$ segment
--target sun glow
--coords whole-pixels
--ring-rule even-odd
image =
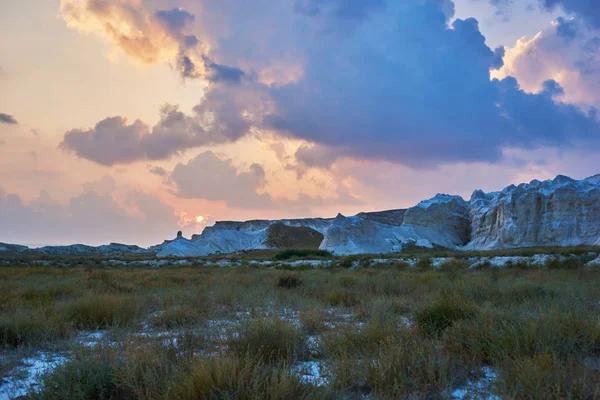
[[[202,216],[197,216],[196,221],[198,222],[196,223],[200,223],[204,222],[205,218]]]

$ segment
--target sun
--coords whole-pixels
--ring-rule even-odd
[[[202,216],[197,216],[196,221],[198,222],[196,223],[200,223],[204,222],[205,218]]]

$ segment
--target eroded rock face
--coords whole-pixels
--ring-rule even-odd
[[[187,240],[179,231],[177,238],[147,249],[114,243],[96,247],[82,245],[54,246],[37,249],[0,244],[0,251],[28,251],[44,253],[71,254],[156,253],[160,256],[201,256],[218,253],[224,254],[238,251],[288,247],[314,248],[323,235],[319,248],[341,255],[352,254],[378,254],[402,251],[408,245],[427,247],[439,246],[454,249],[493,249],[538,246],[600,245],[600,174],[580,181],[563,176],[543,182],[535,180],[528,184],[512,185],[499,192],[486,193],[476,190],[468,203],[460,197],[440,194],[411,208],[376,212],[367,212],[348,217],[340,215],[333,219],[320,218],[269,220],[254,220],[242,222],[220,222]]]
[[[399,235],[400,227],[391,225],[383,224],[356,216],[348,217],[338,214],[329,227],[325,232],[324,239],[319,249],[329,251],[335,254],[343,255],[356,254],[374,254],[387,253],[401,251],[403,247],[403,238]]]
[[[433,198],[422,202],[407,210],[395,210],[378,213],[362,213],[352,217],[337,216],[325,233],[325,237],[320,248],[336,254],[362,254],[369,253],[374,254],[398,252],[408,245],[414,245],[422,247],[440,246],[454,248],[466,244],[469,238],[469,212],[468,203],[458,196],[438,195]]]
[[[455,247],[464,245],[469,241],[470,237],[469,203],[460,197],[441,194],[439,194],[431,199],[423,201],[416,206],[407,210],[404,219],[403,226],[408,227],[412,227],[416,234],[422,238],[430,241],[431,243],[446,247]]]
[[[600,174],[580,181],[559,175],[556,179],[542,182],[535,180],[528,184],[512,185],[500,192],[486,193],[479,191],[474,192],[470,201],[471,241],[466,248],[473,249],[481,249],[538,246],[560,246],[591,245],[600,243]]]

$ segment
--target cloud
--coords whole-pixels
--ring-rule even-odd
[[[111,182],[111,178],[105,178],[98,182],[85,184],[81,194],[74,196],[66,205],[54,202],[47,191],[41,191],[40,196],[29,203],[23,202],[19,196],[5,193],[0,187],[0,241],[12,243],[47,243],[51,240],[51,244],[72,244],[74,238],[85,238],[85,244],[99,245],[114,242],[121,242],[148,245],[160,243],[165,236],[176,232],[178,218],[171,207],[149,194],[134,190],[126,192],[123,204],[117,201],[114,194],[102,186]]]
[[[508,77],[501,81],[493,80],[498,87],[500,95],[499,100],[505,115],[519,127],[519,137],[508,144],[520,147],[560,146],[566,138],[570,137],[588,141],[598,140],[599,124],[595,110],[585,113],[579,107],[565,103],[555,103],[552,96],[565,91],[553,81],[545,81],[545,90],[539,94],[528,93],[520,89],[516,78]]]
[[[514,0],[489,0],[489,4],[491,4],[496,10],[495,14],[500,17],[505,21],[509,21],[510,17],[511,6],[514,4]]]
[[[159,166],[147,165],[147,168],[150,173],[161,177],[166,177],[168,174],[167,170],[166,170],[162,167]]]
[[[219,158],[210,150],[199,155],[185,164],[181,163],[176,166],[170,175],[170,179],[176,187],[176,196],[183,198],[200,198],[212,201],[225,201],[228,206],[238,208],[266,208],[272,205],[272,200],[269,194],[260,194],[256,191],[265,185],[265,172],[262,166],[258,164],[253,164],[245,171],[240,171],[232,164],[232,160]]]
[[[60,0],[60,15],[70,28],[86,33],[96,35],[107,40],[133,60],[143,64],[174,63],[183,78],[205,79],[209,82],[218,83],[223,82],[227,83],[239,81],[243,72],[237,68],[218,64],[209,57],[209,49],[193,32],[194,15],[182,8],[153,11],[145,5],[145,1],[135,0]]]
[[[333,148],[320,145],[315,145],[311,146],[307,145],[302,145],[297,150],[295,154],[295,159],[302,164],[309,167],[324,168],[329,168],[340,156],[340,152]]]
[[[130,125],[121,117],[101,122],[111,129],[72,130],[65,135],[64,147],[87,159],[107,165],[137,161],[165,159],[188,148],[235,141],[255,131],[267,131],[313,143],[313,147],[299,151],[298,159],[306,164],[326,166],[343,157],[389,161],[419,168],[459,162],[499,162],[503,156],[502,149],[507,145],[528,148],[542,142],[568,147],[574,140],[591,140],[600,129],[595,114],[562,104],[541,91],[543,82],[552,78],[564,88],[565,94],[560,100],[569,101],[571,88],[556,76],[545,76],[537,84],[538,92],[525,96],[521,88],[528,92],[528,85],[503,79],[510,75],[496,74],[498,69],[509,71],[504,65],[510,54],[503,46],[493,50],[488,47],[476,19],[452,19],[455,4],[448,0],[374,1],[304,0],[295,2],[293,7],[260,2],[247,5],[232,1],[202,2],[197,22],[210,44],[210,52],[189,53],[182,44],[192,14],[178,9],[159,17],[147,11],[150,21],[160,19],[159,28],[177,43],[174,56],[184,77],[202,77],[213,84],[192,115],[174,114],[151,129],[141,122]],[[279,60],[300,59],[301,71],[291,79],[260,81],[261,77]],[[535,112],[549,113],[554,124],[549,126],[541,113],[525,118],[517,109],[523,103],[535,105]],[[316,160],[317,149],[327,149],[328,160]],[[596,65],[585,59],[578,66],[583,71]],[[111,152],[121,141],[125,144],[120,152]],[[573,32],[563,27],[562,41]],[[153,29],[141,29],[143,33],[153,37]],[[281,30],[267,29],[272,22]],[[490,71],[501,80],[490,80]],[[239,61],[243,68],[230,67]],[[141,2],[125,3],[137,7]]]
[[[331,154],[370,159],[383,159],[415,167],[432,166],[443,163],[487,161],[498,162],[502,156],[502,148],[508,144],[527,147],[544,142],[566,145],[578,138],[594,139],[600,131],[600,127],[594,115],[558,104],[542,95],[523,96],[515,86],[508,93],[505,87],[489,80],[490,71],[501,67],[505,48],[489,49],[475,19],[455,20],[448,28],[443,10],[433,2],[418,3],[410,1],[392,11],[389,2],[385,14],[374,14],[348,38],[320,38],[321,42],[308,56],[303,78],[297,82],[272,88],[276,112],[264,120],[273,129],[337,150]],[[531,114],[529,120],[516,109],[524,102],[537,106],[525,112]],[[547,113],[556,125],[546,124],[543,113]],[[373,46],[372,37],[378,37],[378,46]],[[307,157],[306,151],[299,156]]]
[[[207,79],[212,82],[219,82],[235,84],[240,84],[242,80],[245,76],[245,72],[238,68],[221,65],[211,61],[208,57],[204,57],[205,64],[207,69]]]
[[[242,209],[254,209],[271,210],[276,209],[300,215],[305,215],[311,213],[313,208],[334,205],[345,206],[363,204],[361,200],[352,195],[346,186],[338,181],[328,197],[316,196],[301,192],[296,198],[285,198],[275,197],[266,191],[268,183],[263,165],[256,163],[241,169],[233,164],[233,160],[219,156],[211,151],[207,151],[200,154],[193,159],[186,163],[179,163],[170,174],[168,181],[174,186],[174,194],[180,198],[187,199],[200,199],[225,202],[228,207]]]
[[[19,124],[18,123],[16,119],[12,116],[4,113],[0,113],[0,123],[15,125]]]
[[[384,8],[385,4],[385,0],[373,0],[369,1],[359,0],[295,0],[295,11],[303,15],[311,17],[325,15],[329,15],[346,19],[361,20],[367,17],[371,12],[380,10]]]
[[[547,80],[542,83],[543,88],[543,92],[547,93],[551,96],[561,96],[565,94],[565,90],[561,87],[559,83],[553,80]]]
[[[529,92],[538,93],[544,90],[543,83],[547,80],[552,80],[558,83],[563,89],[562,101],[578,104],[585,108],[592,106],[600,108],[600,52],[600,40],[595,30],[589,28],[579,20],[575,19],[567,21],[559,19],[533,37],[525,37],[521,39],[512,47],[507,48],[504,67],[498,71],[493,72],[493,76],[501,79],[507,76],[512,76],[516,78],[523,89]],[[567,34],[564,30],[565,24],[569,24]]]
[[[556,30],[557,36],[561,37],[568,41],[575,39],[577,35],[576,21],[572,20],[568,21],[561,17],[557,18],[557,25]]]
[[[60,145],[62,149],[73,153],[82,158],[104,165],[125,164],[143,160],[159,160],[166,159],[187,149],[204,145],[230,142],[239,139],[249,128],[240,111],[229,102],[230,98],[223,99],[209,94],[205,103],[196,107],[193,117],[186,115],[175,106],[167,105],[163,106],[159,123],[152,128],[138,119],[129,125],[126,118],[120,116],[107,118],[99,122],[91,129],[74,129],[66,133]],[[222,118],[218,124],[207,122],[206,118],[215,115]]]
[[[600,9],[596,0],[540,0],[540,2],[545,9],[552,11],[559,7],[569,14],[575,15],[590,25],[595,28],[600,28]]]

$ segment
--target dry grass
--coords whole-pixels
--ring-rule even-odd
[[[0,359],[13,361],[0,366],[1,373],[9,375],[16,354],[32,354],[40,350],[68,353],[72,360],[47,377],[34,398],[51,399],[137,399],[252,398],[252,392],[269,393],[268,398],[354,398],[367,394],[374,399],[411,398],[446,398],[453,389],[463,386],[481,366],[489,366],[499,374],[492,390],[506,398],[529,399],[600,398],[600,285],[600,270],[569,262],[545,268],[467,269],[458,259],[435,271],[426,256],[418,269],[387,267],[346,269],[347,264],[366,265],[368,260],[356,257],[339,260],[340,268],[287,271],[253,268],[230,268],[108,269],[89,265],[73,268],[7,267],[0,270]],[[319,362],[328,372],[329,385],[321,388],[304,382],[290,372],[299,361]],[[108,329],[110,340],[91,348],[71,346],[82,331]],[[159,332],[174,336],[156,336]]]

